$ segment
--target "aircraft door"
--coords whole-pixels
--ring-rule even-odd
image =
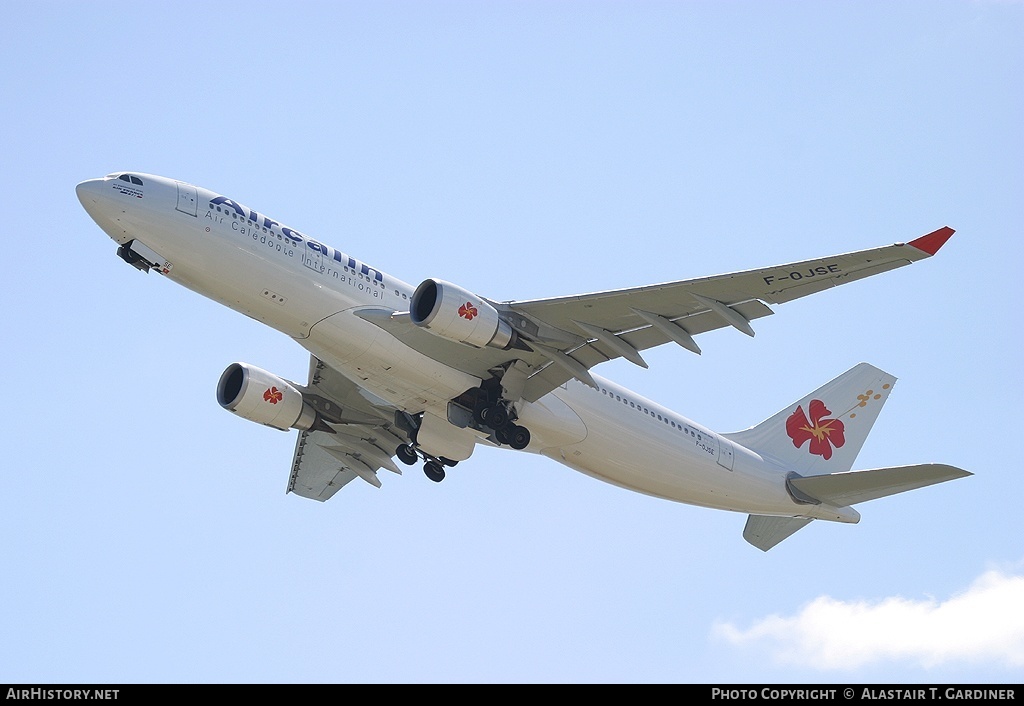
[[[302,248],[302,262],[305,266],[318,272],[324,272],[324,259],[322,250],[320,248],[321,246],[313,241],[309,241],[307,244],[309,247]]]
[[[197,216],[197,205],[198,199],[196,187],[182,182],[176,182],[177,190],[177,201],[176,210],[194,217]]]
[[[734,450],[731,442],[723,438],[718,438],[718,451],[717,458],[718,464],[730,471],[734,469]]]

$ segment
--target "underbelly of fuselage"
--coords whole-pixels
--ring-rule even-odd
[[[681,441],[683,434],[645,415],[617,414],[613,405],[600,405],[600,397],[585,406],[579,402],[589,392],[576,389],[576,393],[559,390],[578,411],[588,430],[586,440],[545,452],[548,456],[576,470],[608,483],[649,495],[687,504],[751,513],[791,515],[800,513],[805,507],[796,504],[785,489],[785,472],[740,449],[731,461],[732,469],[717,462],[717,458],[697,445]]]

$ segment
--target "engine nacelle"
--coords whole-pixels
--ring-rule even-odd
[[[246,419],[282,430],[293,428],[309,430],[316,421],[316,413],[303,399],[301,392],[289,382],[262,369],[243,363],[233,363],[221,374],[216,393],[220,406]]]
[[[411,300],[410,313],[412,322],[436,335],[479,348],[487,346],[508,350],[515,342],[517,336],[511,326],[501,318],[497,310],[482,298],[452,283],[435,279],[426,279],[418,286]]]

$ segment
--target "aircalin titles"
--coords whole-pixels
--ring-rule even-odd
[[[299,245],[305,242],[308,248],[312,251],[335,261],[379,282],[383,282],[383,276],[380,271],[334,249],[310,238],[293,229],[282,225],[271,219],[243,206],[225,196],[218,196],[210,200],[210,209],[221,205],[225,210],[231,207],[239,218],[246,218],[253,223],[253,226],[267,228],[271,233],[275,232],[274,226],[279,227],[281,235]]]

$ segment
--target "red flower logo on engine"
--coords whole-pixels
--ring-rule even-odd
[[[272,404],[276,404],[283,400],[283,394],[275,385],[266,390],[263,396],[264,400]]]
[[[831,413],[821,400],[814,399],[809,404],[810,422],[800,406],[796,410],[787,420],[786,429],[788,434],[793,441],[795,447],[800,448],[806,441],[810,440],[809,453],[816,455],[821,455],[826,461],[832,457],[833,447],[840,448],[845,444],[845,428],[843,422],[837,419],[824,419]]]
[[[458,311],[459,316],[467,320],[471,320],[478,315],[478,309],[473,306],[471,302],[467,302],[461,306]]]

